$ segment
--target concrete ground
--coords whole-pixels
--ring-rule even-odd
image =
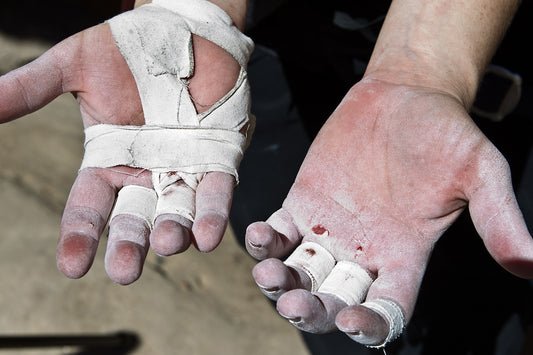
[[[62,276],[55,266],[55,249],[62,209],[82,158],[83,133],[77,103],[70,95],[63,95],[38,112],[0,127],[0,310],[0,354],[87,354],[74,346],[32,349],[5,349],[1,347],[11,336],[112,335],[118,332],[127,332],[137,336],[140,342],[136,349],[112,354],[219,354],[280,354],[303,355],[308,353],[297,331],[278,315],[256,287],[250,273],[255,262],[237,245],[230,229],[219,248],[214,253],[202,254],[192,249],[181,255],[163,259],[150,252],[141,280],[127,287],[117,285],[108,279],[103,266],[104,236],[92,269],[80,280],[70,280]],[[32,59],[48,48],[46,43],[16,40],[0,34],[0,75]],[[21,339],[29,346],[29,338]],[[103,349],[93,352],[103,354]]]

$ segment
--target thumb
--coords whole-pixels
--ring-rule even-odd
[[[476,178],[471,185],[471,190],[467,197],[469,201],[469,208],[472,220],[488,251],[497,262],[508,271],[517,276],[525,278],[533,278],[533,239],[528,230],[524,219],[519,207],[513,190],[509,166],[506,160],[494,147],[480,162]]]
[[[17,118],[37,110],[44,106],[58,96],[63,93],[62,82],[62,72],[60,62],[57,55],[57,48],[54,47],[33,61],[0,77],[0,124]]]

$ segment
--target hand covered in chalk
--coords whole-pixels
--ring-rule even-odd
[[[87,141],[84,162],[72,189],[63,214],[57,253],[57,266],[67,277],[80,278],[90,269],[101,234],[110,219],[109,237],[105,261],[108,274],[116,283],[125,284],[133,282],[140,276],[149,245],[159,255],[169,255],[185,251],[192,243],[201,251],[211,251],[219,244],[226,228],[236,176],[222,169],[179,170],[173,162],[168,163],[160,156],[179,156],[181,151],[171,150],[180,145],[188,145],[188,152],[199,150],[193,138],[181,143],[175,136],[181,134],[182,126],[153,121],[165,119],[158,112],[172,106],[188,108],[187,127],[203,132],[212,128],[200,122],[209,122],[222,132],[226,127],[214,119],[223,97],[227,97],[239,81],[246,86],[242,67],[231,54],[212,42],[185,30],[174,36],[189,35],[180,41],[187,46],[185,51],[171,54],[183,58],[187,62],[186,73],[170,71],[165,75],[165,58],[150,67],[159,70],[158,77],[177,84],[189,101],[180,106],[176,97],[159,111],[145,97],[149,95],[168,98],[169,90],[157,93],[132,74],[134,70],[118,48],[109,23],[104,23],[77,34],[59,43],[33,62],[0,78],[0,122],[5,122],[39,109],[62,93],[72,92],[78,100],[87,137],[90,130],[105,128],[103,132]],[[245,140],[249,124],[248,117],[240,117],[241,121],[234,134]],[[117,150],[120,144],[127,144],[127,154],[133,157],[132,162],[119,161],[115,164],[115,158],[125,152]],[[140,142],[157,150],[143,151],[134,145],[146,131],[153,135]],[[152,53],[159,43],[153,41],[145,53],[138,53],[138,58],[153,57],[157,59],[157,53]],[[148,8],[171,19],[179,15],[151,4]],[[137,24],[137,31],[142,32],[142,25],[150,25],[150,18],[142,17],[146,23]],[[135,138],[128,143],[127,130],[135,132]],[[172,131],[169,138],[161,137],[165,134],[161,126]],[[167,48],[159,48],[162,52],[173,50],[169,42]],[[138,17],[128,17],[121,17],[133,23]],[[170,148],[165,150],[165,143],[172,139]],[[139,14],[145,7],[129,12]],[[151,122],[147,118],[147,111],[152,115]],[[155,166],[142,166],[153,161]],[[223,11],[216,7],[215,14]],[[177,113],[173,120],[180,121]],[[114,204],[115,212],[111,215]]]
[[[533,278],[533,243],[514,196],[507,162],[471,120],[461,103],[452,96],[429,88],[400,86],[366,78],[353,87],[326,123],[316,138],[282,207],[265,222],[256,222],[248,227],[246,239],[249,254],[263,261],[254,267],[253,275],[261,290],[277,303],[278,312],[300,329],[315,333],[327,332],[338,328],[356,341],[369,346],[382,346],[399,335],[412,314],[421,281],[433,247],[439,238],[465,208],[469,209],[472,219],[489,252],[498,263],[510,272],[521,277]],[[277,260],[299,246],[285,262]]]

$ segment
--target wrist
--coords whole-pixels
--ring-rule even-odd
[[[447,60],[443,57],[425,52],[416,55],[412,48],[398,48],[394,49],[389,47],[385,53],[374,53],[364,75],[365,79],[377,80],[393,84],[414,87],[423,87],[447,94],[457,99],[468,110],[473,104],[483,69],[462,58],[463,62],[452,60]]]
[[[246,18],[246,14],[247,10],[248,0],[207,0],[216,5],[228,14],[237,28],[242,32],[244,29]],[[135,0],[135,8],[152,2],[152,0]]]
[[[425,86],[446,92],[456,97],[469,109],[475,97],[479,83],[487,65],[500,42],[518,6],[518,0],[470,0],[466,2],[459,0],[434,0],[429,2],[421,0],[396,0],[392,3],[381,31],[365,75],[398,84],[407,85]]]

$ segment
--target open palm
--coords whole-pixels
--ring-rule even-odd
[[[141,126],[145,123],[140,97],[134,77],[114,41],[109,25],[105,23],[88,29],[64,40],[37,59],[29,64],[0,77],[0,122],[6,122],[41,108],[62,93],[72,92],[79,102],[85,129],[97,124]],[[200,251],[210,251],[218,245],[226,228],[234,183],[234,177],[224,173],[211,172],[206,174],[200,182],[196,191],[196,218],[194,223],[178,214],[163,214],[155,220],[153,230],[143,219],[130,215],[118,215],[111,222],[106,257],[106,269],[112,280],[122,284],[131,283],[139,277],[149,245],[159,254],[168,255],[183,251],[193,242]],[[152,188],[152,176],[150,171],[124,166],[109,168],[87,168],[80,171],[71,191],[63,216],[57,254],[57,265],[63,273],[72,278],[81,277],[88,271],[93,261],[100,236],[104,230],[119,191],[125,186],[134,185]],[[201,102],[214,103],[232,88],[239,73],[240,67],[231,55],[207,40],[193,35],[195,62],[195,73],[190,79],[189,91]],[[197,111],[207,110],[208,106],[198,106]],[[180,180],[174,185],[184,185]]]
[[[327,249],[337,261],[347,260],[359,264],[373,279],[365,300],[386,299],[400,305],[404,318],[409,319],[412,314],[420,283],[433,247],[439,238],[465,208],[469,208],[473,221],[489,252],[507,270],[521,277],[533,277],[533,240],[527,230],[513,192],[507,162],[475,125],[461,104],[452,96],[429,88],[400,86],[367,78],[353,87],[319,133],[306,156],[295,182],[281,208],[266,221],[250,225],[247,234],[247,249],[257,259],[267,259],[258,264],[254,270],[256,282],[268,296],[277,300],[278,311],[301,329],[318,333],[330,331],[338,327],[363,344],[380,344],[387,337],[388,323],[367,308],[356,305],[349,307],[339,299],[329,295],[309,292],[311,282],[305,272],[289,267],[277,259],[294,249],[298,244],[311,241]]]

